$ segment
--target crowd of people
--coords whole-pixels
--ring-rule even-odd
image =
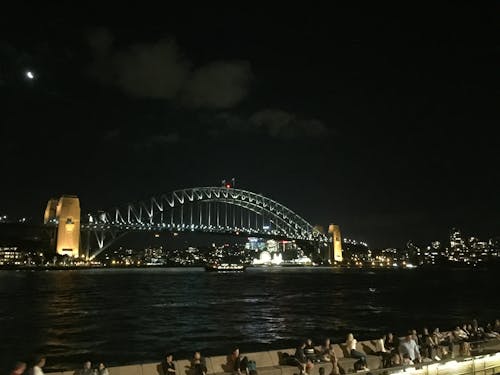
[[[374,340],[375,347],[370,354],[378,355],[382,359],[382,368],[398,367],[404,365],[412,365],[424,362],[440,361],[442,359],[454,358],[457,352],[460,357],[470,356],[472,347],[490,339],[500,339],[500,320],[498,319],[492,324],[488,322],[484,328],[480,326],[475,318],[471,323],[458,326],[445,333],[440,332],[439,328],[435,328],[432,332],[425,326],[420,334],[415,329],[409,330],[401,341],[397,335],[389,332]],[[286,356],[285,363],[298,366],[300,373],[305,375],[310,374],[316,363],[332,362],[332,375],[337,375],[342,371],[337,358],[333,349],[333,345],[330,339],[326,338],[324,344],[318,347],[314,346],[311,339],[307,339],[298,346],[293,356]],[[363,352],[358,350],[357,341],[352,333],[348,333],[344,346],[347,356],[356,359],[353,366],[355,371],[368,371],[367,355]]]
[[[46,355],[35,355],[33,362],[33,366],[27,370],[27,364],[24,362],[16,362],[10,374],[11,375],[44,375],[43,367],[45,366],[46,362]],[[85,361],[82,368],[75,371],[73,375],[109,375],[109,372],[104,363],[99,363],[96,368],[92,368],[92,363],[89,361]]]
[[[498,319],[493,323],[488,323],[482,328],[475,319],[443,334],[438,327],[431,331],[425,326],[419,334],[415,329],[408,331],[405,337],[401,340],[392,333],[385,334],[374,341],[375,347],[373,354],[381,357],[383,368],[397,367],[403,365],[410,365],[455,357],[456,351],[460,357],[470,356],[472,347],[490,339],[500,339],[500,320]],[[328,362],[332,364],[331,375],[341,374],[342,369],[335,353],[333,344],[330,339],[326,338],[321,346],[315,346],[309,337],[297,347],[294,355],[288,355],[284,352],[283,364],[297,366],[300,375],[310,375],[315,364]],[[236,346],[228,357],[226,370],[234,375],[257,375],[257,366],[255,362],[242,355]],[[355,358],[354,371],[368,371],[367,355],[363,352],[358,350],[357,341],[353,334],[349,333],[343,346],[348,357]],[[34,358],[32,366],[28,369],[26,362],[18,362],[14,365],[10,375],[44,375],[43,368],[46,362],[46,356],[39,355]],[[197,350],[190,361],[190,375],[207,375],[206,359]],[[102,362],[94,369],[90,361],[85,361],[82,368],[75,371],[75,375],[109,375],[108,369]],[[161,363],[163,375],[177,375],[174,360],[172,353],[167,353]],[[324,375],[324,368],[320,367],[319,371],[320,375]]]
[[[245,356],[242,356],[238,347],[235,347],[227,359],[226,370],[236,375],[256,375],[256,365],[254,361],[250,360]],[[199,351],[196,351],[191,359],[189,373],[191,375],[207,375],[208,369],[207,371],[206,361]],[[161,363],[163,375],[176,375],[176,369],[173,360],[173,353],[167,353]]]

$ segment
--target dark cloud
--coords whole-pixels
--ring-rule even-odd
[[[250,124],[257,129],[265,132],[274,137],[278,137],[293,138],[301,136],[314,137],[320,137],[328,134],[329,130],[324,123],[316,119],[303,119],[292,113],[277,109],[267,109],[254,113],[249,120]]]
[[[121,130],[116,128],[108,131],[104,134],[104,140],[114,140],[121,136]]]
[[[201,67],[194,71],[185,86],[182,99],[186,105],[197,108],[229,108],[234,106],[247,96],[252,73],[250,63],[245,61],[237,61],[231,62],[217,61]]]
[[[96,55],[101,56],[107,55],[110,51],[114,41],[114,37],[108,29],[102,28],[93,29],[88,31],[86,37],[88,43],[92,50]]]
[[[181,52],[173,38],[164,39],[155,43],[145,43],[132,45],[118,49],[113,45],[114,39],[113,35],[106,29],[98,29],[87,32],[86,38],[95,58],[91,68],[92,75],[103,83],[112,84],[131,96],[146,98],[156,98],[179,101],[186,107],[197,108],[230,108],[237,104],[246,97],[250,80],[252,75],[250,63],[245,61],[216,61],[194,69],[189,61]]]
[[[114,65],[116,68],[116,84],[127,93],[137,97],[174,99],[183,85],[189,73],[189,64],[180,54],[175,42],[170,39],[151,44],[137,44],[115,54],[114,59]]]
[[[287,111],[276,109],[265,109],[254,113],[247,118],[242,117],[226,112],[221,113],[216,116],[216,123],[210,131],[213,136],[220,136],[229,132],[237,132],[263,134],[274,138],[291,139],[302,137],[316,138],[331,135],[334,131],[326,126],[323,122],[317,119],[305,119]]]
[[[159,147],[166,146],[180,142],[181,139],[179,134],[176,132],[172,132],[165,135],[161,135],[163,134],[149,136],[144,139],[136,144],[136,149],[141,150],[154,148]]]

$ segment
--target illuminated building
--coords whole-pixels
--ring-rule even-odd
[[[16,247],[0,247],[0,265],[11,264],[21,264],[24,256],[22,252]]]
[[[333,259],[330,259],[337,262],[342,262],[343,258],[342,253],[342,246],[340,230],[339,226],[334,224],[330,224],[329,226],[328,233],[332,235],[332,245]]]
[[[465,243],[462,237],[460,230],[454,228],[451,230],[450,237],[450,247],[454,250],[461,249],[462,251],[465,247]]]
[[[257,252],[259,252],[265,249],[266,249],[266,242],[264,239],[255,237],[249,237],[247,242],[245,245],[245,249],[250,250]]]

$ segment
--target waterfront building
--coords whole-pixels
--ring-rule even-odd
[[[255,237],[248,237],[248,239],[245,245],[245,249],[251,251],[260,252],[266,249],[266,242],[264,239]]]
[[[343,238],[343,258],[351,265],[356,266],[360,266],[364,264],[369,264],[373,261],[372,257],[372,253],[368,246],[365,242],[355,240],[347,238]]]
[[[16,247],[0,247],[0,265],[8,265],[6,264],[15,265],[19,265],[23,263],[24,255],[24,254],[21,250]]]
[[[464,249],[466,247],[464,239],[462,237],[461,231],[455,228],[451,228],[453,229],[450,232],[450,246],[452,250]]]
[[[469,250],[464,239],[463,240],[462,234],[460,230],[456,228],[452,228],[450,232],[450,249],[449,260],[454,261],[469,263],[470,262],[469,255]]]

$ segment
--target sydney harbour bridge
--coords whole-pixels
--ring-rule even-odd
[[[264,237],[278,239],[307,241],[315,244],[318,248],[327,246],[332,249],[331,258],[333,257],[333,246],[335,242],[335,234],[331,237],[322,233],[294,211],[274,200],[259,194],[228,186],[198,187],[177,190],[135,203],[131,203],[109,210],[90,213],[82,217],[80,228],[87,239],[85,247],[89,258],[93,259],[117,240],[128,233],[142,231],[159,232],[163,231],[180,232],[196,232],[242,236]],[[57,223],[65,222],[71,225],[73,218],[57,217]],[[61,227],[58,235],[64,234]],[[340,245],[340,233],[338,240]],[[92,237],[95,241],[90,241]]]

